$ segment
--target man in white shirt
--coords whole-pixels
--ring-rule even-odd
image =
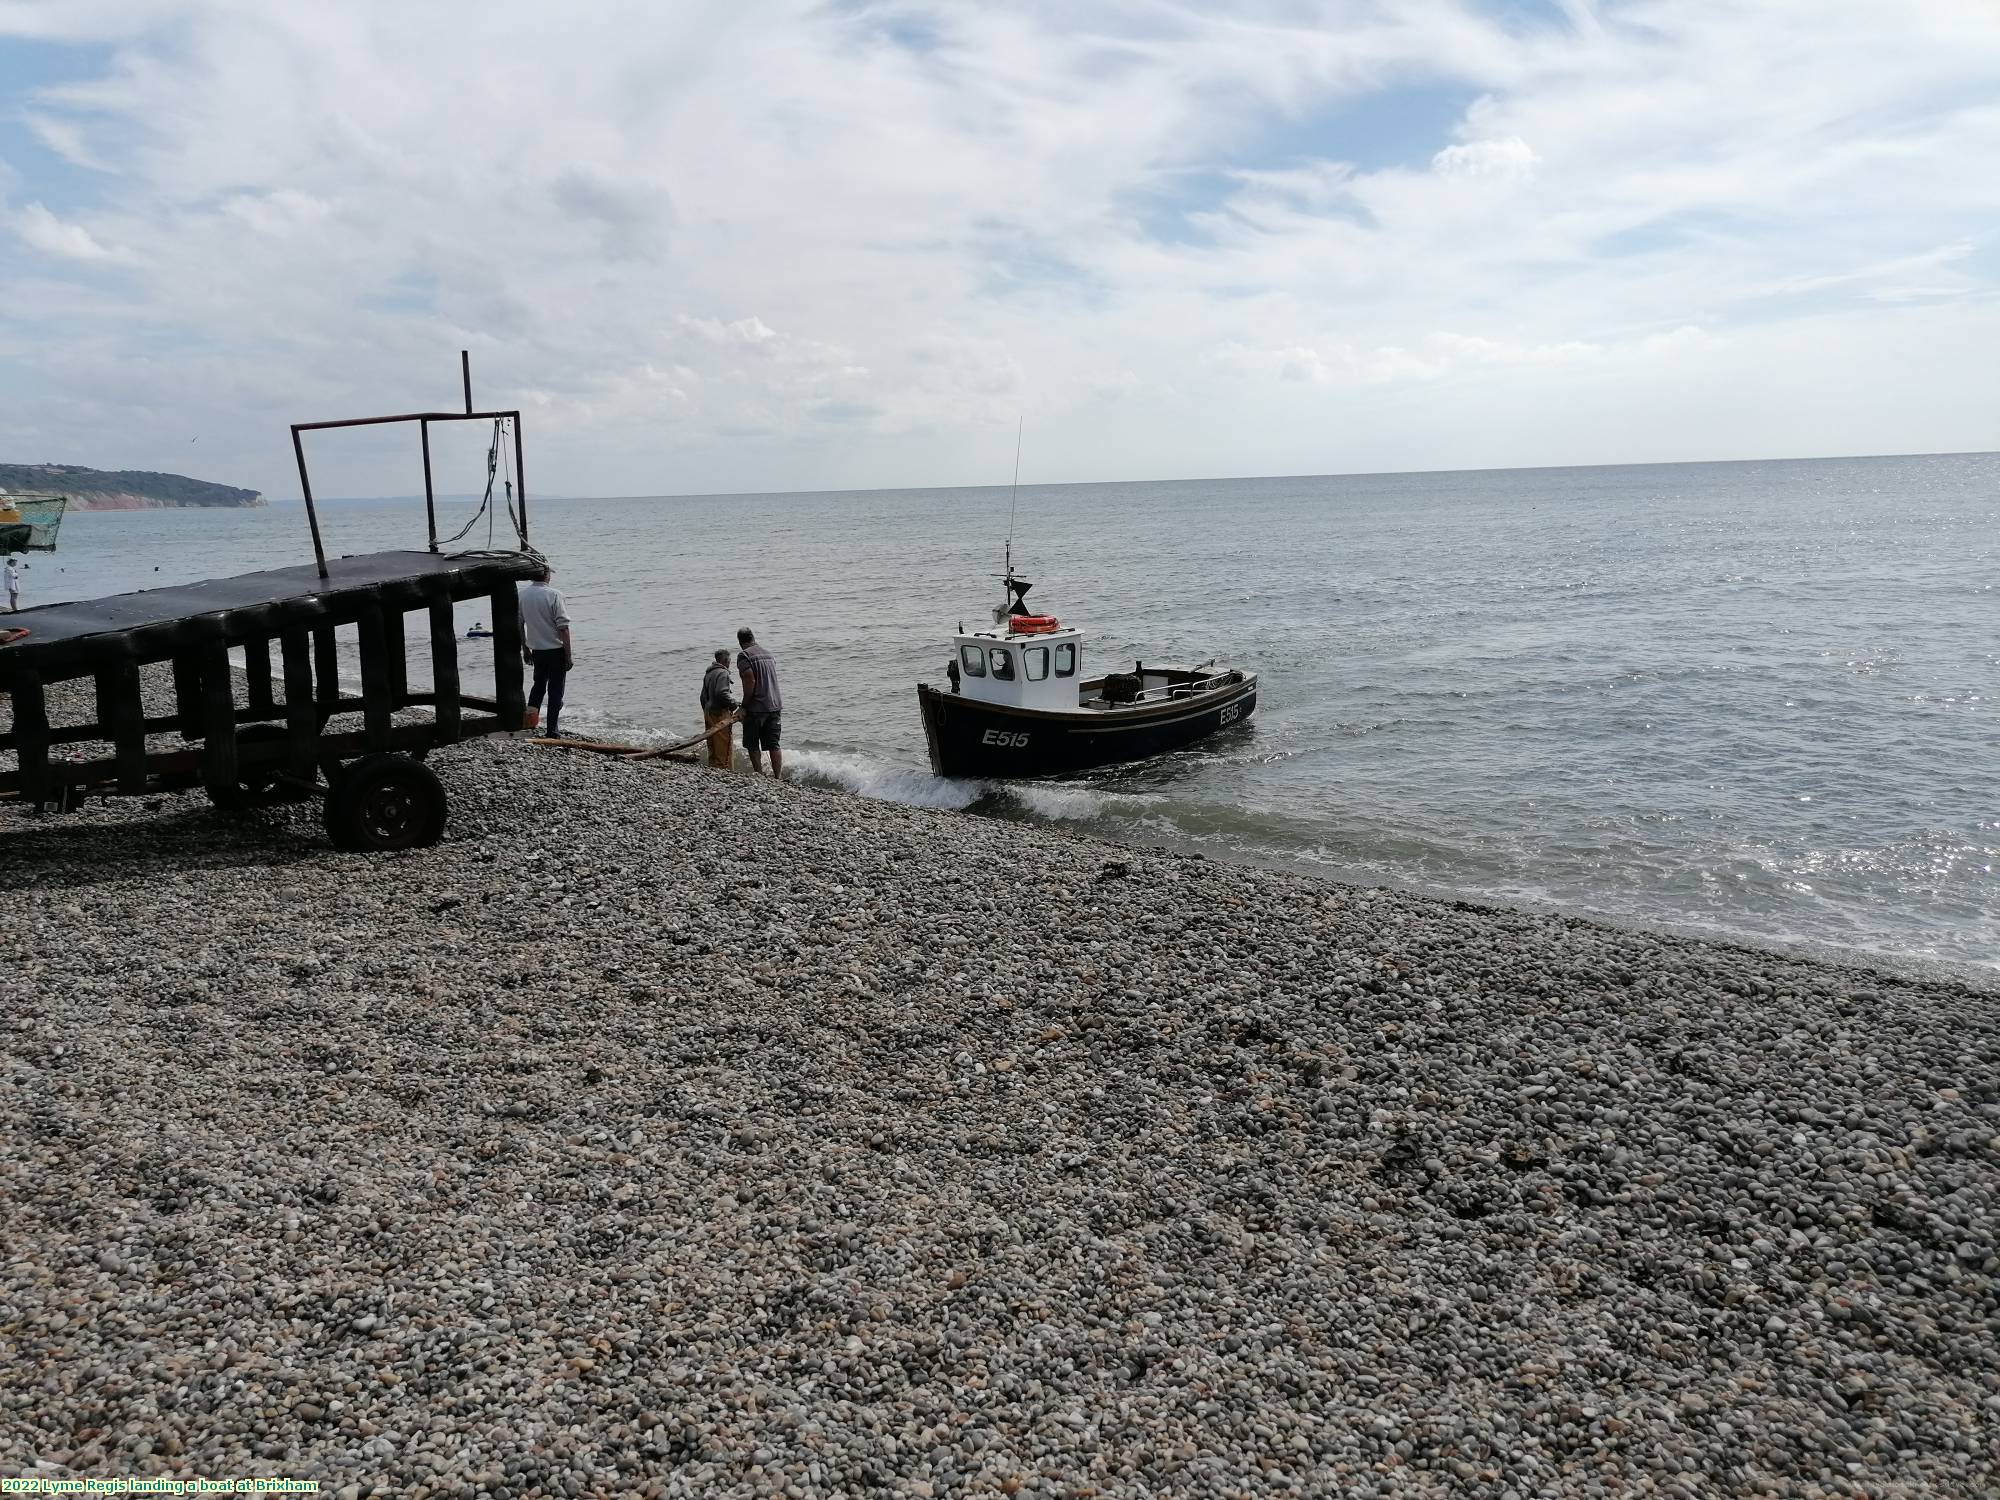
[[[564,700],[566,677],[573,664],[570,624],[563,598],[550,582],[552,570],[542,563],[531,581],[518,586],[523,632],[524,658],[533,668],[532,685],[528,700],[532,728],[546,695],[548,707],[546,730],[548,737],[559,737],[558,723]]]
[[[19,611],[19,597],[20,577],[16,559],[10,555],[5,563],[5,583],[10,613]]]

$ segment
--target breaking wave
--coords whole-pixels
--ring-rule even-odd
[[[879,760],[850,751],[803,747],[786,753],[786,773],[806,784],[832,787],[873,799],[933,809],[1025,817],[1052,822],[1080,823],[1119,818],[1150,806],[1156,798],[1056,782],[1011,782],[937,776],[923,766]]]
[[[854,753],[835,750],[802,748],[785,752],[787,772],[805,784],[835,787],[868,798],[911,806],[954,811],[969,809],[991,794],[991,788],[983,782],[940,778],[925,768],[876,760]]]

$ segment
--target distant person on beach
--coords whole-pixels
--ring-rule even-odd
[[[545,731],[549,738],[559,737],[559,719],[564,701],[566,678],[574,663],[570,622],[562,595],[551,585],[552,569],[541,563],[531,582],[519,585],[518,592],[523,628],[524,658],[534,669],[529,701],[532,728],[546,694],[548,709]]]
[[[715,769],[733,770],[734,754],[732,727],[736,721],[738,704],[731,690],[731,653],[724,648],[717,649],[703,679],[700,701],[708,734],[708,764]]]
[[[8,556],[5,566],[5,581],[10,613],[19,611],[19,598],[20,578],[17,560],[12,556]]]
[[[774,656],[756,643],[753,631],[744,627],[736,633],[739,643],[738,666],[742,682],[742,722],[744,730],[744,747],[750,758],[754,773],[761,774],[763,769],[763,752],[769,749],[772,777],[781,777],[783,760],[780,744],[781,713],[782,707]]]

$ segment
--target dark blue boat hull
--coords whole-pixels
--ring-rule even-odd
[[[1057,713],[1001,707],[920,683],[918,693],[932,769],[942,777],[1027,778],[1067,774],[1139,760],[1199,742],[1221,729],[1248,721],[1257,706],[1257,678],[1245,673],[1240,681],[1193,696],[1154,703],[1072,713]]]

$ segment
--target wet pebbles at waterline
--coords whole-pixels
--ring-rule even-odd
[[[1,1474],[300,1475],[342,1495],[1978,1495],[2000,1483],[2000,1307],[1995,1298],[2000,1058],[1993,996],[1967,987],[1237,868],[680,767],[622,765],[490,742],[434,757],[456,804],[446,844],[402,857],[332,855],[309,808],[219,818],[191,797],[42,820],[0,813],[10,918],[0,942]]]

